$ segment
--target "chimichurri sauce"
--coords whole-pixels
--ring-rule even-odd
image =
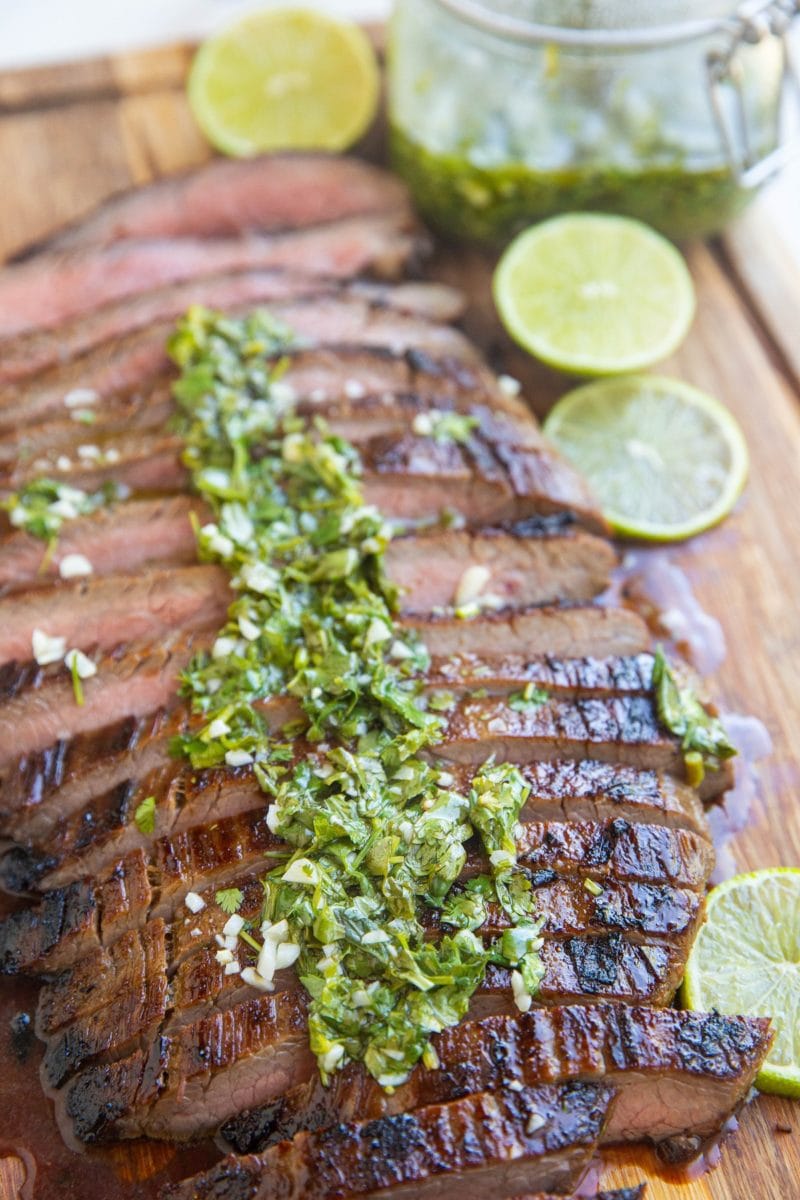
[[[491,245],[501,245],[530,224],[563,212],[579,210],[606,211],[636,217],[676,239],[704,236],[730,220],[746,205],[750,193],[736,182],[729,168],[695,169],[681,165],[643,165],[634,171],[613,166],[581,165],[557,170],[539,171],[519,162],[493,167],[479,167],[470,162],[466,152],[440,153],[429,149],[395,126],[390,133],[394,166],[410,186],[423,217],[444,235]]]

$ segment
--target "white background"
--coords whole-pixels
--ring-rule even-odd
[[[333,16],[346,16],[366,20],[384,18],[390,7],[390,0],[0,0],[0,69],[71,59],[122,49],[129,49],[203,35],[254,8],[296,6],[314,7]]]

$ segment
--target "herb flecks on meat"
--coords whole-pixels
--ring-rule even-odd
[[[265,878],[261,929],[243,928],[239,935],[259,952],[250,980],[269,988],[275,970],[298,959],[298,972],[311,997],[308,1033],[324,1079],[356,1059],[387,1089],[403,1082],[417,1061],[436,1066],[429,1036],[460,1021],[490,962],[513,968],[514,994],[520,1008],[528,1007],[542,977],[539,930],[530,883],[517,868],[515,829],[529,789],[517,768],[488,763],[476,773],[468,795],[451,789],[452,779],[419,756],[441,736],[442,719],[427,706],[419,680],[429,661],[422,643],[395,627],[395,594],[383,571],[383,555],[393,531],[376,509],[363,503],[358,452],[319,421],[310,424],[292,415],[292,395],[281,381],[280,353],[294,345],[291,333],[262,312],[237,321],[197,308],[182,321],[169,347],[181,374],[175,389],[193,484],[213,509],[215,520],[197,530],[200,556],[226,565],[238,595],[210,653],[196,659],[183,676],[183,690],[205,722],[200,732],[177,740],[174,748],[196,767],[251,765],[269,800],[268,822],[295,852]],[[271,739],[255,704],[268,695],[288,692],[299,701],[306,721]],[[451,891],[466,861],[466,842],[479,836],[489,869],[457,894]],[[476,935],[489,901],[500,905],[513,926],[488,945]],[[423,905],[439,909],[449,931],[436,941],[426,938]],[[311,751],[290,768],[301,735]]]

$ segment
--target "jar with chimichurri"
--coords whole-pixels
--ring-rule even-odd
[[[456,237],[501,244],[529,223],[570,209],[606,211],[636,216],[675,238],[710,234],[741,210],[787,154],[782,110],[791,75],[788,37],[800,0],[693,0],[397,0],[390,38],[390,114],[394,165],[410,184],[421,212],[437,229]]]

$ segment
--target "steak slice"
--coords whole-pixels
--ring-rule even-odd
[[[408,209],[408,194],[397,177],[358,158],[316,154],[278,154],[246,160],[216,158],[183,174],[173,175],[117,194],[46,241],[48,249],[109,244],[132,238],[166,237],[170,238],[234,236],[255,232],[273,233],[315,225],[339,219]]]
[[[652,696],[622,696],[613,698],[581,698],[571,702],[553,697],[531,712],[511,708],[504,699],[491,697],[459,701],[447,716],[447,732],[434,749],[436,756],[447,761],[477,765],[493,755],[500,761],[515,763],[570,758],[626,763],[639,768],[666,771],[680,778],[685,776],[683,750],[679,739],[667,731],[660,723]],[[717,770],[708,770],[702,782],[700,795],[709,800],[732,785],[732,771],[728,760]]]
[[[431,654],[440,657],[472,652],[478,646],[491,646],[495,655],[516,654],[520,655],[566,657],[607,657],[633,655],[649,649],[650,637],[644,621],[630,609],[589,605],[566,605],[533,607],[518,611],[500,610],[484,610],[473,618],[463,619],[449,613],[428,617],[406,616],[401,625],[420,634]]]
[[[465,1022],[434,1037],[440,1068],[432,1072],[418,1065],[390,1097],[360,1065],[350,1064],[324,1088],[316,1074],[272,1104],[241,1113],[220,1129],[222,1142],[240,1154],[258,1152],[303,1130],[314,1130],[357,1118],[373,1119],[485,1090],[498,1090],[513,1080],[525,1087],[557,1082],[603,1080],[613,1087],[618,1097],[602,1140],[604,1144],[648,1141],[665,1146],[672,1139],[689,1139],[698,1150],[704,1140],[720,1132],[729,1117],[745,1099],[772,1039],[768,1020],[617,1005],[583,1005],[531,1010],[527,1013]]]
[[[168,1200],[336,1200],[342,1196],[432,1198],[439,1200],[481,1200],[484,1196],[511,1197],[542,1188],[564,1193],[577,1183],[602,1135],[614,1093],[605,1086],[579,1083],[476,1095],[391,1116],[336,1126],[277,1144],[262,1155],[230,1157],[203,1174],[166,1189]]]
[[[244,269],[158,288],[108,304],[60,324],[54,329],[39,329],[0,341],[0,383],[17,382],[87,353],[99,345],[167,320],[176,321],[193,305],[204,305],[218,311],[237,312],[291,298],[310,294],[335,293],[343,286],[339,281],[316,274],[297,275],[293,272]],[[345,286],[350,290],[380,304],[436,321],[450,321],[458,318],[463,308],[463,298],[455,289],[433,283],[402,283],[393,287],[358,281]]]
[[[589,600],[606,588],[617,556],[611,544],[580,529],[565,515],[479,530],[438,530],[397,537],[389,544],[384,561],[388,575],[403,591],[405,608],[421,613],[453,605],[471,566],[485,568],[482,586],[474,598],[488,596],[510,608],[563,600],[573,601]],[[91,563],[94,577],[166,563],[183,565],[197,560],[196,537],[191,523],[192,515],[202,523],[212,518],[205,507],[194,497],[175,496],[156,499],[132,500],[65,523],[54,552],[47,556],[41,540],[19,530],[0,540],[0,589],[17,590],[57,576],[60,561],[69,554],[82,553]]]
[[[135,241],[47,253],[5,268],[0,275],[0,339],[11,338],[34,330],[51,328],[116,301],[173,284],[246,269],[284,270],[321,277],[347,278],[369,270],[386,278],[396,278],[425,245],[406,212],[341,221],[286,234],[232,238]]]
[[[67,648],[110,650],[122,643],[156,639],[177,631],[215,630],[224,623],[228,607],[234,598],[229,586],[227,573],[216,566],[198,565],[167,570],[154,569],[127,576],[89,577],[77,581],[29,591],[22,596],[13,595],[0,599],[0,664],[30,659],[33,631],[38,628],[50,635],[65,637]]]

